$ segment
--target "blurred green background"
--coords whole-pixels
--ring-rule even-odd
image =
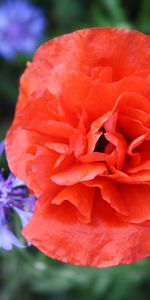
[[[31,247],[25,250],[20,250],[15,248],[12,252],[6,252],[0,249],[0,300],[73,300],[77,299],[98,300],[150,300],[150,259],[144,260],[132,265],[128,265],[99,269],[83,267],[78,267],[62,263],[49,259],[35,249]],[[81,28],[96,26],[120,27],[139,30],[150,34],[150,0],[41,0],[36,1],[27,1],[38,7],[42,7],[47,21],[46,33],[42,40],[48,40],[55,36]],[[3,139],[8,128],[12,120],[18,91],[18,81],[21,74],[25,67],[26,61],[32,59],[32,54],[30,57],[20,54],[14,60],[10,61],[0,58],[0,99],[1,103],[0,116],[0,139]]]

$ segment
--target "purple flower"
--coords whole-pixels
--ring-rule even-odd
[[[20,219],[22,226],[25,226],[31,217],[35,206],[35,197],[33,194],[29,194],[28,190],[24,183],[18,179],[11,173],[10,174],[7,179],[5,179],[2,171],[0,171],[0,248],[7,250],[11,250],[14,245],[21,248],[24,248],[24,245],[21,244],[19,240],[12,231],[11,226],[10,219],[12,212],[16,212]],[[4,144],[0,142],[0,154],[1,156],[4,149]]]
[[[46,22],[43,14],[43,10],[31,4],[24,0],[8,0],[0,4],[0,55],[4,57],[5,59],[10,60],[14,59],[18,53],[23,53],[29,55],[31,55],[37,46],[42,40],[44,34]]]

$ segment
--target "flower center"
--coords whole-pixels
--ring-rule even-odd
[[[95,147],[94,152],[99,152],[104,153],[105,151],[106,146],[109,144],[108,140],[106,139],[104,133],[106,132],[104,128],[103,127],[99,130],[102,132],[103,132],[103,133],[98,140]]]

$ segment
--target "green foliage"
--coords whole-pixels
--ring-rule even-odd
[[[67,264],[52,260],[46,257],[34,249],[22,250],[17,249],[9,253],[3,252],[1,256],[1,300],[11,300],[22,299],[26,300],[35,299],[37,294],[41,300],[45,294],[46,299],[56,299],[60,296],[60,299],[78,300],[97,300],[101,299],[114,300],[137,300],[149,299],[150,285],[149,287],[150,275],[150,261],[149,259],[130,265],[125,265],[100,269],[85,267],[80,267]],[[49,298],[50,294],[52,298]]]
[[[149,299],[150,285],[149,286],[150,276],[150,261],[149,259],[130,265],[125,265],[100,269],[85,267],[80,267],[67,264],[52,260],[42,254],[31,248],[26,250],[15,250],[9,253],[5,252],[1,252],[1,289],[0,300],[12,300],[21,299],[25,300],[36,299],[37,295],[39,295],[39,299],[50,299],[89,300],[97,300],[101,299],[108,300],[137,300]],[[50,294],[52,298],[49,298]]]
[[[98,269],[74,266],[62,263],[49,259],[35,249],[30,248],[23,250],[15,249],[11,252],[0,251],[0,300],[28,300],[32,299],[55,300],[85,300],[149,300],[150,296],[150,259],[144,260],[132,265],[127,265],[102,269]],[[108,26],[136,29],[150,34],[150,0],[62,0],[36,0],[30,2],[43,7],[48,22],[46,39],[74,30],[85,27],[96,26]],[[18,90],[18,83],[20,75],[25,67],[25,62],[31,59],[31,57],[18,56],[16,60],[10,63],[0,59],[0,98],[1,102],[0,119],[0,139],[4,138],[13,116]]]

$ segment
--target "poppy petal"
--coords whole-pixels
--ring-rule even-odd
[[[89,188],[81,184],[77,184],[73,186],[64,187],[56,196],[52,201],[52,204],[60,205],[62,202],[67,200],[68,201],[74,205],[78,210],[81,215],[79,218],[81,222],[85,223],[89,223],[91,219],[91,215],[92,211],[95,189]]]
[[[23,235],[34,245],[39,248],[42,252],[51,257],[68,263],[97,267],[103,267],[126,263],[131,263],[147,256],[150,255],[150,243],[149,226],[143,225],[128,224],[118,219],[113,210],[106,202],[100,200],[100,196],[97,197],[93,210],[93,217],[91,223],[87,224],[80,223],[74,212],[73,208],[66,205],[57,208],[53,205],[47,210],[45,215],[41,214],[37,208],[32,219],[23,230]],[[64,216],[63,209],[65,209],[65,217],[68,218],[64,220]]]
[[[81,165],[83,164],[78,164],[74,166],[68,168],[56,174],[51,176],[51,180],[55,182],[56,184],[61,185],[72,185],[82,181],[94,179],[97,175],[100,175],[104,173],[107,173],[107,169],[104,163],[94,163],[91,165],[92,164],[87,164]]]

